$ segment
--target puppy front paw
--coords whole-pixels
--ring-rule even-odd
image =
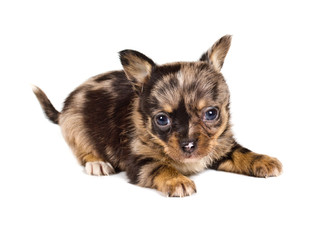
[[[189,196],[196,192],[196,187],[194,182],[188,178],[182,175],[182,176],[173,177],[173,178],[165,180],[165,181],[159,184],[158,183],[157,189],[166,195],[170,197],[182,197]]]
[[[107,162],[100,161],[96,161],[94,162],[86,162],[85,166],[85,170],[87,174],[92,175],[101,176],[113,174],[115,173],[115,171],[111,164]]]
[[[266,155],[257,155],[253,161],[252,168],[253,175],[257,177],[274,177],[279,176],[282,172],[282,166],[281,162],[277,159]]]

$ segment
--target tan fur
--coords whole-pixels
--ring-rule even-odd
[[[232,161],[227,161],[220,165],[218,169],[219,170],[231,172],[248,175],[252,175],[258,177],[264,177],[279,176],[282,171],[282,164],[275,158],[266,155],[262,155],[254,153],[255,152],[242,153],[238,151],[233,152]]]
[[[173,108],[168,104],[164,104],[163,109],[164,111],[168,113],[172,113],[173,112]]]
[[[94,156],[98,157],[98,155],[89,139],[88,135],[84,127],[83,122],[83,117],[78,109],[84,104],[84,92],[79,92],[74,98],[74,108],[71,108],[64,112],[60,115],[59,124],[61,128],[64,138],[76,156],[80,164],[84,165],[85,163],[84,157],[90,154]]]
[[[211,152],[209,156],[213,159],[219,159],[224,156],[225,156],[226,153],[229,152],[232,147],[235,143],[234,139],[233,138],[233,134],[231,130],[228,130],[219,137],[219,139],[217,139],[216,143],[212,145],[212,147],[213,151]]]
[[[102,159],[97,157],[94,155],[90,153],[83,156],[84,163],[85,162],[96,162],[103,161]]]
[[[173,197],[181,197],[185,196],[190,195],[196,192],[196,188],[194,182],[188,178],[181,174],[175,169],[171,167],[164,165],[159,172],[154,178],[152,187],[160,191],[166,195]]]
[[[200,111],[207,106],[207,103],[205,99],[201,99],[198,101],[197,108],[199,111]]]
[[[140,173],[140,181],[139,185],[145,187],[154,188],[162,192],[164,195],[174,197],[181,197],[192,194],[197,191],[194,182],[188,178],[183,175],[174,168],[160,162],[154,162],[156,163],[149,164],[143,167]],[[158,171],[152,174],[153,169],[158,169]]]

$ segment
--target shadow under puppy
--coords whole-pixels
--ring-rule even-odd
[[[235,140],[231,131],[229,105],[229,91],[223,76],[220,72],[231,42],[231,36],[226,35],[219,40],[196,62],[180,62],[161,65],[155,64],[151,59],[136,51],[126,50],[120,52],[120,58],[124,71],[112,71],[91,78],[81,85],[69,95],[65,102],[61,113],[56,110],[41,89],[34,87],[34,92],[47,116],[53,122],[60,125],[64,137],[79,161],[84,166],[87,173],[94,175],[108,175],[121,171],[126,171],[131,182],[140,186],[154,188],[169,196],[187,196],[196,192],[195,183],[186,176],[202,171],[208,168],[259,177],[278,176],[282,170],[282,164],[275,158],[255,153],[239,145]]]

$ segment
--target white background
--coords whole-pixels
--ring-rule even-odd
[[[326,1],[176,1],[59,1],[1,1],[0,6],[0,97],[1,111],[0,138],[1,142],[0,169],[0,239],[209,239],[329,239],[328,154],[328,104],[329,16]],[[117,53],[121,50],[129,48],[141,51],[158,63],[195,60],[224,34],[233,34],[233,42],[222,71],[231,90],[231,105],[233,129],[239,142],[252,150],[280,158],[284,167],[284,174],[278,178],[260,179],[209,170],[192,177],[197,186],[198,193],[188,198],[166,198],[154,190],[141,188],[128,183],[125,173],[107,177],[93,177],[85,174],[61,136],[59,127],[46,120],[36,99],[32,93],[30,83],[42,87],[59,111],[66,96],[77,86],[91,76],[110,70],[121,69]]]

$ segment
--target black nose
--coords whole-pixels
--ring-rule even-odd
[[[185,141],[181,143],[182,150],[186,153],[192,153],[196,148],[197,144],[198,143],[194,140],[190,141]]]

